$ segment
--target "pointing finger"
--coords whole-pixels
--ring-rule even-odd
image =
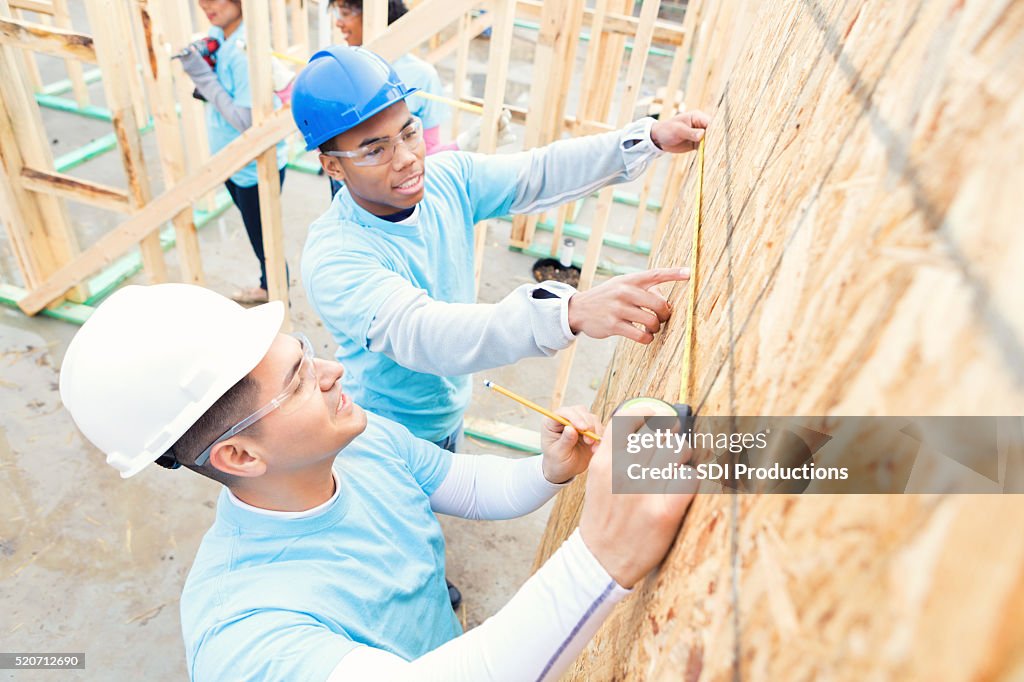
[[[622,276],[624,280],[631,284],[647,289],[658,284],[668,282],[689,280],[690,274],[690,268],[656,268],[649,270]]]

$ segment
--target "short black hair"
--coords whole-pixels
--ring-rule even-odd
[[[246,375],[235,384],[225,393],[174,443],[169,452],[181,465],[226,485],[235,480],[234,477],[215,468],[209,461],[203,467],[193,464],[200,454],[225,432],[240,421],[254,412],[260,386],[250,375]],[[245,430],[250,435],[261,426],[257,422]]]
[[[392,23],[396,21],[408,12],[403,0],[389,0],[388,5],[388,24]],[[363,5],[362,0],[329,0],[328,6],[341,5],[360,12],[363,10]]]
[[[338,151],[335,141],[341,135],[339,134],[323,142],[318,146],[318,150],[322,153],[326,153],[332,151]]]

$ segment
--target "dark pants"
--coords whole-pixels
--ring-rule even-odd
[[[463,433],[463,423],[460,422],[459,426],[450,435],[434,443],[439,447],[454,453]],[[446,583],[448,588],[450,601],[453,610],[457,612],[462,601],[462,597],[461,593],[458,589],[451,581],[446,579]]]
[[[461,422],[452,434],[439,441],[435,442],[435,445],[450,452],[455,453],[459,441],[463,433],[463,425]]]
[[[247,187],[241,187],[229,179],[225,184],[233,202],[239,210],[251,245],[259,261],[260,267],[260,275],[259,286],[267,290],[266,264],[265,260],[258,190],[258,185]],[[283,167],[279,172],[280,187],[282,186],[286,171]]]

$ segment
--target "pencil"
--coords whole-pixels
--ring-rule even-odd
[[[574,426],[565,418],[552,412],[545,408],[511,391],[500,386],[489,380],[484,380],[484,386],[492,389],[549,418],[558,422],[566,426]],[[601,441],[601,437],[597,434],[589,430],[585,430],[579,433],[596,441]]]

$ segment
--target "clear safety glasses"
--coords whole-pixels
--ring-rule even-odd
[[[383,138],[362,146],[353,151],[331,151],[323,152],[327,155],[340,158],[351,158],[355,166],[375,166],[385,164],[392,160],[397,146],[402,145],[411,150],[416,150],[423,141],[423,132],[422,121],[417,117],[413,116],[409,124],[393,137]]]
[[[318,388],[318,382],[314,360],[314,349],[307,337],[299,332],[292,335],[301,343],[302,357],[294,375],[281,393],[267,404],[236,424],[219,437],[204,450],[195,461],[195,466],[203,466],[209,460],[213,447],[249,427],[275,410],[280,410],[282,414],[291,414],[301,407]]]
[[[362,10],[343,5],[340,0],[332,4],[330,9],[332,15],[335,20],[347,20],[362,14]]]

